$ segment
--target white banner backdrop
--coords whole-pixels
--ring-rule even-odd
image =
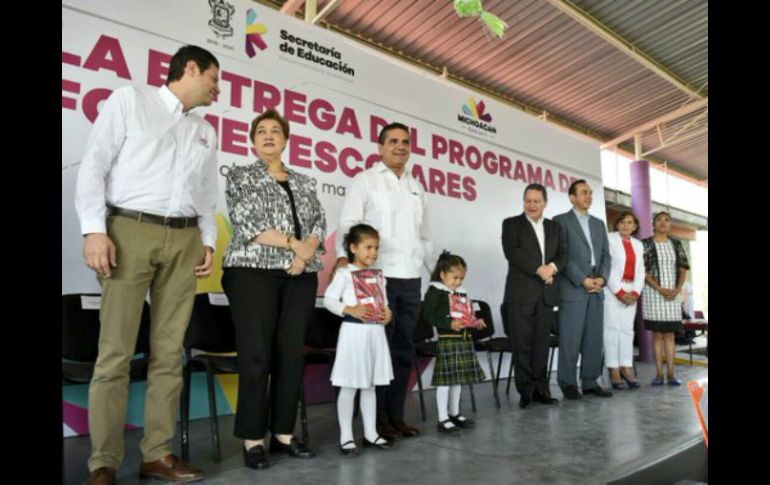
[[[183,44],[195,44],[211,50],[220,61],[221,94],[213,105],[200,111],[218,131],[220,168],[253,161],[247,137],[250,120],[267,108],[275,107],[290,120],[292,135],[284,159],[292,168],[317,178],[319,199],[326,210],[329,236],[335,231],[346,187],[353,175],[378,160],[376,135],[387,122],[399,121],[412,128],[411,170],[428,192],[429,218],[437,252],[444,248],[463,256],[470,266],[465,283],[472,297],[491,303],[499,336],[502,332],[499,310],[507,267],[501,247],[501,221],[522,212],[522,191],[529,182],[542,182],[549,190],[549,203],[545,213],[548,218],[572,208],[565,191],[572,180],[585,177],[594,189],[593,215],[605,219],[599,148],[597,143],[569,133],[522,112],[355,43],[342,36],[246,0],[133,0],[129,2],[100,0],[64,0],[62,10],[62,293],[100,292],[94,276],[82,263],[80,230],[73,203],[76,178],[85,143],[101,102],[116,88],[128,84],[158,86],[164,84],[171,55]],[[229,237],[221,216],[217,251],[220,258]],[[219,270],[199,288],[204,292],[219,289]],[[224,178],[220,176],[218,211],[225,217]]]

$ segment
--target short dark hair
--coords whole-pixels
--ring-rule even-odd
[[[379,239],[379,232],[373,227],[366,224],[356,224],[350,228],[347,234],[345,234],[343,241],[343,245],[345,249],[347,257],[350,263],[353,263],[355,258],[350,248],[350,244],[359,244],[365,237],[370,237]]]
[[[215,56],[205,49],[192,45],[185,45],[178,50],[172,57],[170,62],[166,85],[168,85],[172,82],[180,80],[183,76],[187,63],[191,60],[195,62],[201,72],[206,71],[212,63],[219,69],[219,63]]]
[[[394,129],[399,129],[403,130],[409,134],[410,132],[409,128],[405,125],[399,122],[395,122],[389,124],[382,128],[379,134],[378,138],[378,142],[381,146],[385,143],[387,132]]]
[[[653,218],[653,224],[656,222],[659,216],[665,215],[669,217],[669,219],[672,219],[671,215],[666,211],[660,211],[656,213]]]
[[[527,191],[531,190],[535,190],[541,192],[541,193],[545,202],[548,200],[546,188],[541,184],[535,183],[530,183],[525,189],[523,195],[523,200],[524,198],[525,200]]]
[[[588,184],[586,180],[584,179],[578,179],[573,182],[570,186],[568,191],[568,195],[576,195],[576,186],[580,184]]]
[[[266,119],[271,119],[277,121],[280,125],[286,139],[289,138],[290,131],[289,122],[284,118],[274,109],[269,109],[264,112],[255,118],[252,122],[250,130],[250,141],[253,142],[256,130],[260,122]]]
[[[618,227],[620,222],[627,217],[630,216],[632,217],[636,225],[635,230],[630,234],[636,235],[640,228],[640,224],[638,218],[631,210],[627,210],[622,212],[616,220],[613,225],[614,230],[618,232]]]
[[[441,254],[438,259],[435,267],[431,275],[431,281],[441,281],[441,272],[448,273],[454,268],[459,267],[467,271],[467,265],[464,259],[458,255],[450,253],[451,252],[445,250]]]

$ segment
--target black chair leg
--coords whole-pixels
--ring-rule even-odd
[[[66,476],[65,461],[65,443],[64,432],[62,431],[61,439],[62,453],[62,473],[63,483]],[[64,423],[63,418],[63,412],[62,415],[62,423]]]
[[[551,348],[550,353],[548,370],[547,375],[548,383],[550,387],[551,377],[552,371],[555,354],[555,348]]]
[[[183,387],[180,405],[180,431],[181,449],[182,461],[187,463],[190,461],[189,452],[189,415],[191,387],[191,368],[188,361],[184,367],[183,372]]]
[[[475,397],[474,388],[473,384],[469,384],[469,387],[471,399],[472,409],[475,414],[476,411],[476,402]]]
[[[214,451],[214,461],[218,463],[221,459],[221,452],[219,438],[218,419],[217,415],[216,398],[214,383],[214,370],[212,365],[207,363],[206,367],[210,414],[210,423],[212,439]]]
[[[495,402],[497,408],[500,408],[500,403],[499,398],[497,394],[497,389],[495,383],[496,383],[495,379],[493,362],[490,350],[487,350],[487,354],[489,369],[491,375],[490,378],[490,382],[492,387],[493,395]]]
[[[418,357],[416,351],[413,355],[413,366],[416,373],[416,378],[418,386],[418,390],[420,403],[422,422],[426,422],[426,413],[424,400],[422,379],[421,374],[419,367],[419,362]]]
[[[689,343],[689,348],[690,366],[694,365],[693,364],[693,360],[692,347],[692,339],[688,339]]]
[[[495,394],[498,395],[497,390],[500,378],[503,354],[502,350],[499,354],[497,369],[494,387],[495,391]],[[498,400],[498,405],[499,403],[499,398]]]
[[[511,377],[513,369],[514,364],[513,353],[511,353],[510,363],[509,367],[509,371],[507,380],[506,391],[506,396],[509,396],[510,390],[511,381]]]

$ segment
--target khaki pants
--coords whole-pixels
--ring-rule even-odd
[[[98,357],[89,390],[88,408],[92,450],[88,465],[90,471],[105,466],[118,469],[125,455],[123,437],[127,407],[130,361],[135,350],[144,298],[149,288],[151,303],[150,355],[145,405],[144,436],[140,446],[144,462],[156,461],[171,452],[182,385],[182,364],[183,340],[191,316],[196,286],[194,267],[203,261],[204,252],[198,227],[176,229],[119,216],[110,216],[107,221],[107,232],[116,247],[117,267],[112,269],[111,278],[100,278],[102,297],[100,316],[101,325]]]

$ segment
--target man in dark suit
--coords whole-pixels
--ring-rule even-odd
[[[588,213],[592,200],[592,189],[586,181],[581,179],[572,183],[569,189],[569,196],[573,209],[554,218],[561,226],[567,238],[569,258],[566,267],[560,272],[559,287],[560,298],[559,311],[559,344],[558,383],[567,399],[577,399],[582,397],[577,388],[577,356],[581,355],[581,377],[583,394],[589,393],[602,397],[611,397],[612,393],[598,385],[597,380],[602,371],[603,325],[603,307],[604,295],[603,288],[607,282],[610,270],[610,258],[608,237],[604,222]]]
[[[509,266],[503,302],[506,314],[507,332],[512,344],[515,369],[515,385],[521,397],[520,407],[529,408],[534,401],[546,404],[554,404],[559,401],[551,397],[546,376],[550,334],[556,319],[553,308],[558,304],[558,297],[554,283],[554,275],[565,267],[567,262],[567,243],[561,227],[553,221],[543,218],[543,211],[547,204],[547,193],[545,187],[539,184],[531,184],[524,190],[524,211],[521,215],[505,219],[502,226],[502,244]]]

